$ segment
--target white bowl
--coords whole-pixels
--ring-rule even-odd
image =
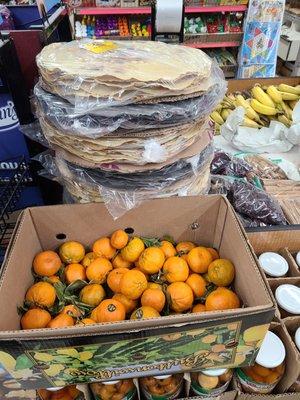
[[[282,256],[277,253],[273,252],[264,252],[266,253],[262,253],[259,257],[259,262],[261,267],[269,276],[276,277],[280,277],[286,275],[289,269],[289,266],[287,262]]]

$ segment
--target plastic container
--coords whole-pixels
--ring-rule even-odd
[[[284,362],[286,354],[285,348],[280,338],[270,331],[266,335],[256,359],[255,364],[250,367],[240,368],[236,369],[236,375],[244,391],[247,393],[266,394],[271,393],[282,377],[285,370],[285,364]]]
[[[183,374],[177,374],[175,375],[165,375],[149,377],[141,378],[140,381],[140,387],[144,397],[146,400],[157,399],[170,400],[179,398],[183,387]]]
[[[99,383],[93,383],[89,385],[93,394],[95,400],[132,400],[136,398],[136,388],[132,379],[121,380],[111,381]]]
[[[81,391],[77,389],[75,385],[70,386],[57,388],[53,388],[41,389],[37,391],[39,396],[41,400],[85,400],[85,396],[84,395]]]
[[[290,314],[296,315],[300,315],[300,288],[294,285],[288,284],[283,284],[278,287],[275,292],[275,297],[278,304],[281,309]]]
[[[266,253],[262,253],[259,257],[259,262],[262,269],[263,269],[266,274],[272,277],[281,277],[286,275],[289,269],[288,263],[287,262],[282,256],[274,252],[264,252]]]
[[[228,369],[206,369],[191,374],[191,395],[206,397],[217,396],[221,395],[222,393],[226,391],[232,378],[233,374],[232,370]]]

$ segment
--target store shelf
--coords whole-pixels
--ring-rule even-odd
[[[149,7],[124,8],[114,7],[88,7],[84,8],[79,8],[75,9],[75,13],[79,15],[123,15],[144,14],[151,14],[151,8]]]
[[[232,47],[239,47],[241,43],[236,41],[230,41],[228,42],[214,42],[196,43],[182,43],[186,46],[194,48],[213,48]]]
[[[245,5],[225,5],[223,6],[215,6],[199,7],[201,6],[187,7],[185,9],[185,13],[205,13],[224,12],[242,12],[247,10],[247,6]]]

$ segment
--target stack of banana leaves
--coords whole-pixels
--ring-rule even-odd
[[[232,111],[239,107],[245,108],[245,117],[242,126],[256,128],[268,127],[272,120],[282,122],[286,127],[290,127],[292,123],[292,113],[295,106],[300,98],[300,85],[292,86],[284,84],[264,86],[258,84],[248,91],[238,92],[227,94],[223,100],[213,112],[210,117],[214,121],[216,134],[220,134],[220,128],[225,122]]]

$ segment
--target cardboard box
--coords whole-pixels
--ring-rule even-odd
[[[277,85],[281,83],[284,83],[290,85],[298,85],[300,82],[300,77],[280,77],[276,78],[272,78],[250,79],[228,80],[228,91],[229,93],[237,91],[241,91],[250,89],[255,86],[255,84],[259,83],[263,86],[273,85]]]
[[[294,383],[298,376],[299,368],[299,355],[285,326],[283,323],[272,323],[271,330],[277,335],[278,335],[283,342],[286,349],[286,357],[285,361],[286,365],[286,369],[283,377],[279,383],[274,389],[274,393],[266,395],[252,394],[244,393],[235,377],[233,384],[237,391],[237,395],[236,400],[275,400],[279,399],[288,400],[300,400],[300,393],[286,393],[290,386]]]
[[[195,196],[178,198],[151,200],[114,221],[103,204],[67,205],[31,208],[24,211],[20,219],[3,266],[0,284],[0,362],[18,384],[25,389],[59,386],[76,383],[181,372],[194,369],[240,365],[250,365],[256,357],[262,339],[274,315],[275,308],[253,255],[248,245],[246,235],[228,201],[221,196]],[[245,307],[241,309],[197,314],[173,315],[157,319],[92,325],[83,327],[78,326],[61,329],[19,330],[20,317],[17,313],[17,306],[22,304],[27,289],[32,283],[31,266],[34,255],[41,250],[57,248],[65,240],[78,240],[88,248],[99,237],[111,234],[115,229],[131,227],[135,234],[151,237],[169,234],[177,241],[188,240],[218,249],[221,257],[231,259],[236,267],[235,288]],[[79,353],[90,352],[91,358],[81,362]],[[225,344],[221,351],[215,344]]]

